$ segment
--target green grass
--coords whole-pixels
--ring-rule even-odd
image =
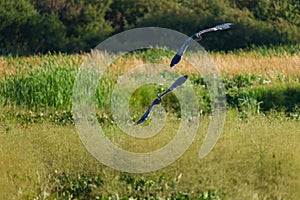
[[[198,154],[209,124],[210,100],[205,81],[202,77],[194,75],[189,77],[199,101],[200,108],[205,115],[201,115],[200,125],[197,136],[188,151],[178,160],[166,168],[155,172],[139,174],[124,173],[106,167],[93,158],[84,147],[74,127],[71,108],[72,90],[78,67],[86,55],[47,54],[33,57],[0,57],[0,100],[1,104],[0,123],[0,199],[81,199],[114,198],[129,199],[130,197],[154,199],[162,198],[181,199],[299,199],[300,151],[299,103],[300,79],[295,65],[286,73],[268,74],[240,73],[236,67],[234,72],[222,75],[226,90],[228,108],[226,122],[221,137],[212,152],[206,158],[199,160]],[[96,94],[97,115],[99,123],[105,130],[106,136],[122,148],[132,151],[143,152],[151,151],[166,145],[176,134],[180,115],[178,101],[173,94],[167,95],[162,104],[170,115],[165,128],[154,137],[144,140],[137,140],[124,134],[115,124],[109,108],[111,95],[117,76],[121,74],[117,68],[131,69],[133,63],[136,64],[164,62],[172,57],[173,53],[163,49],[134,52],[125,55],[120,60],[115,62],[110,75],[101,77]],[[259,47],[252,51],[234,52],[227,55],[216,53],[212,55],[223,59],[228,56],[228,66],[234,64],[239,67],[239,58],[246,58],[243,63],[255,62],[258,54],[264,66],[271,68],[274,63],[268,64],[273,58],[275,63],[297,63],[298,46],[286,48],[270,49]],[[136,122],[159,91],[165,90],[162,86],[152,84],[141,87],[136,90],[130,100],[131,117]],[[292,62],[281,62],[281,59],[296,59]],[[278,68],[285,69],[286,65]]]
[[[267,117],[259,115],[251,115],[247,121],[242,121],[237,117],[238,113],[228,110],[226,121],[222,135],[212,152],[206,157],[200,160],[198,156],[199,149],[202,143],[207,130],[209,119],[206,117],[202,118],[198,133],[193,143],[186,153],[178,160],[169,166],[159,171],[141,174],[131,174],[119,172],[103,165],[96,160],[86,151],[79,138],[75,129],[72,125],[57,125],[48,122],[38,123],[33,123],[25,127],[13,120],[1,120],[0,144],[1,160],[0,182],[1,186],[0,199],[30,199],[34,198],[43,199],[43,194],[49,199],[57,198],[62,199],[74,198],[87,199],[118,197],[126,199],[130,197],[148,198],[152,197],[157,198],[177,197],[183,199],[200,197],[207,193],[217,196],[221,199],[296,199],[300,197],[299,189],[300,161],[299,156],[300,150],[299,146],[300,138],[298,122],[289,120],[283,115],[276,113]],[[168,125],[170,130],[156,136],[149,142],[141,140],[126,140],[123,133],[118,132],[111,134],[110,139],[118,143],[121,148],[138,151],[143,151],[155,149],[160,145],[162,140],[169,140],[171,135],[176,133],[176,128],[171,120]]]
[[[15,108],[16,110],[23,109],[29,110],[35,112],[49,113],[51,111],[70,113],[72,108],[72,101],[73,87],[77,71],[76,67],[58,66],[47,65],[43,68],[34,68],[24,73],[19,72],[13,75],[3,77],[0,81],[0,95],[1,93],[0,103],[4,106]],[[229,76],[222,78],[225,85],[228,106],[242,111],[251,111],[255,113],[263,112],[267,113],[274,109],[280,111],[286,111],[288,114],[297,112],[300,105],[299,100],[300,90],[299,79],[294,79],[287,82],[283,81],[272,81],[265,77],[247,74],[241,74],[236,76]],[[96,104],[102,114],[109,107],[111,95],[117,80],[117,76],[113,74],[107,75],[101,77],[96,92]],[[156,97],[156,93],[164,91],[160,85],[153,87],[143,87],[138,89],[133,95],[131,105],[134,109],[134,115],[140,115],[146,108],[149,103]],[[200,109],[205,113],[211,112],[210,98],[205,81],[202,77],[192,75],[188,78],[192,83],[199,101]],[[169,95],[163,103],[167,110],[178,111],[179,107],[175,96]],[[142,74],[138,74],[135,76],[142,76]]]

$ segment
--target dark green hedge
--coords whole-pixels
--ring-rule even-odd
[[[231,50],[254,45],[266,45],[297,44],[300,40],[300,1],[294,0],[279,0],[275,1],[263,0],[174,0],[149,1],[145,0],[27,0],[0,0],[0,54],[6,54],[10,53],[24,55],[35,53],[44,53],[48,51],[77,52],[89,50],[109,36],[127,29],[145,26],[156,26],[174,29],[189,35],[199,30],[224,22],[232,22],[236,24],[233,30],[211,34],[207,34],[202,42],[203,46],[210,50]]]

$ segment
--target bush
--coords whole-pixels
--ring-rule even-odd
[[[202,29],[226,22],[231,22],[237,25],[232,30],[219,32],[205,35],[205,39],[201,43],[207,50],[230,50],[248,47],[252,45],[276,45],[280,44],[291,45],[297,45],[300,39],[300,1],[288,0],[271,1],[267,0],[203,0],[185,1],[174,0],[148,1],[142,0],[138,1],[128,0],[91,0],[87,1],[81,0],[56,0],[54,5],[53,0],[19,0],[8,1],[0,0],[0,19],[2,23],[0,27],[1,54],[16,53],[14,54],[44,53],[48,51],[60,51],[73,52],[88,51],[110,35],[132,28],[144,26],[156,26],[168,28],[190,35]]]
[[[95,198],[94,194],[92,193],[97,187],[101,186],[102,182],[102,181],[99,175],[95,175],[77,174],[77,176],[65,174],[66,173],[60,173],[62,174],[55,173],[51,180],[55,183],[54,187],[52,189],[50,196],[51,199],[90,199]]]
[[[230,22],[235,24],[231,31],[214,32],[213,38],[210,34],[204,35],[205,39],[201,43],[207,50],[230,50],[247,47],[251,45],[262,45],[297,44],[300,39],[299,18],[299,8],[295,3],[290,6],[282,1],[277,4],[267,0],[250,2],[246,1],[215,1],[198,0],[188,3],[179,3],[172,4],[168,1],[160,1],[160,7],[147,14],[143,17],[139,19],[138,26],[158,26],[173,29],[181,32],[190,35],[202,29],[210,27],[221,23]],[[293,16],[293,20],[286,16],[289,15]]]
[[[55,1],[55,5],[49,0],[43,1],[35,0],[31,0],[36,9],[44,15],[48,15],[53,13],[58,16],[59,21],[64,25],[66,34],[67,41],[66,42],[62,49],[63,51],[72,52],[88,51],[96,46],[100,42],[110,35],[113,30],[111,26],[110,22],[105,20],[105,15],[108,9],[110,4],[110,0],[95,0],[85,1],[81,0],[77,1],[69,0],[63,0]]]
[[[299,107],[300,105],[299,98],[300,100],[300,87],[298,86],[286,85],[286,86],[266,88],[260,88],[258,89],[262,92],[261,93],[258,99],[263,102],[261,106],[262,111],[270,111],[271,109],[275,109],[287,112],[288,113],[295,112],[295,109]]]
[[[65,30],[63,25],[53,13],[49,13],[48,15],[42,15],[28,2],[24,0],[3,1],[1,0],[0,3],[0,19],[1,23],[0,30],[0,42],[1,54],[5,54],[10,53],[26,55],[35,52],[44,52],[50,50],[60,50],[64,43],[65,37]]]
[[[174,180],[161,176],[153,178],[139,177],[122,173],[121,174],[118,180],[118,184],[123,190],[114,189],[117,191],[108,191],[101,187],[106,184],[102,178],[102,174],[83,174],[71,175],[64,173],[56,173],[50,176],[51,178],[50,182],[51,186],[49,193],[49,198],[52,199],[125,199],[123,200],[132,199],[195,199],[206,200],[223,199],[224,197],[211,190],[206,192],[198,191],[193,192],[189,191],[187,192],[177,191],[178,183],[174,178]],[[39,194],[36,198],[41,197],[43,194]]]

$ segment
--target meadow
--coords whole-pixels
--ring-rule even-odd
[[[271,49],[259,48],[226,53],[218,52],[210,52],[211,58],[218,67],[226,89],[227,105],[227,114],[222,134],[212,152],[205,158],[199,159],[198,152],[205,136],[209,124],[211,111],[209,95],[205,89],[205,80],[186,68],[196,92],[202,113],[198,133],[192,144],[182,157],[172,164],[160,170],[148,173],[134,174],[116,171],[102,164],[89,154],[82,143],[75,128],[71,110],[72,104],[71,100],[73,85],[78,68],[87,55],[46,54],[27,57],[18,57],[10,56],[0,57],[0,76],[1,110],[0,119],[0,199],[160,199],[299,199],[300,151],[299,143],[300,139],[299,123],[300,117],[300,60],[299,47],[281,48]],[[161,133],[148,141],[126,138],[116,126],[110,112],[107,108],[109,96],[114,86],[115,77],[134,66],[150,62],[168,65],[173,52],[160,49],[133,53],[124,56],[112,64],[111,72],[112,76],[104,77],[100,80],[96,95],[97,101],[97,118],[100,125],[109,132],[108,137],[123,148],[139,152],[156,149],[167,143],[174,135],[180,121],[178,118],[179,106],[175,96],[171,94],[162,104],[170,114],[170,118]],[[162,91],[161,86],[150,85],[137,90],[135,98],[133,120],[137,119],[156,95],[156,91]],[[189,65],[183,61],[178,68]]]

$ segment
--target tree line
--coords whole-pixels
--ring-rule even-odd
[[[254,45],[282,45],[299,44],[300,38],[300,0],[294,0],[169,0],[152,1],[144,0],[9,0],[0,0],[0,55],[11,54],[26,55],[49,52],[66,52],[71,53],[88,51],[107,38],[112,35],[132,28],[150,26],[169,28],[190,35],[202,29],[226,22],[235,23],[234,30],[221,33],[215,33],[214,37],[206,37],[201,44],[209,50],[230,50],[247,47]]]

